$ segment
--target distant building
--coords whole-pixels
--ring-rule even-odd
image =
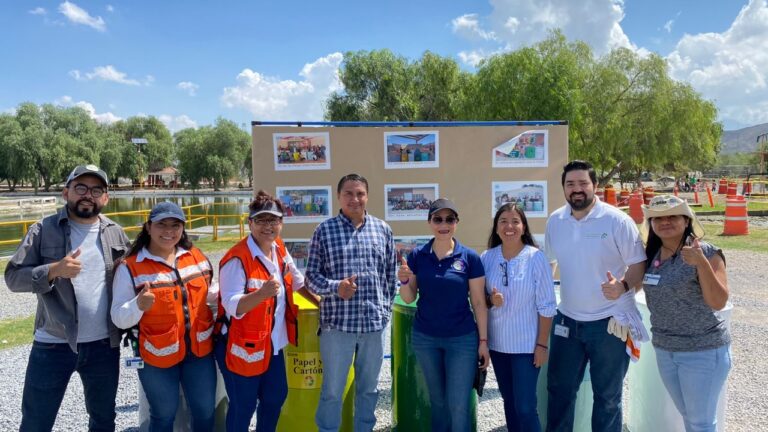
[[[173,167],[166,167],[157,171],[149,173],[145,184],[147,187],[176,188],[180,187],[180,176],[177,169]]]

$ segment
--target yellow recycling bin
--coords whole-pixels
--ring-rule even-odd
[[[299,308],[298,321],[298,346],[288,345],[284,348],[284,352],[288,391],[288,395],[282,409],[277,428],[280,432],[313,431],[318,431],[315,421],[315,415],[320,396],[322,384],[322,364],[317,330],[319,326],[319,312],[318,308],[299,295],[295,295],[294,300]],[[353,431],[353,426],[354,387],[353,386],[354,372],[351,366],[344,394],[341,431]]]

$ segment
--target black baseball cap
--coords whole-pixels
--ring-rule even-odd
[[[108,186],[109,182],[107,174],[97,166],[92,164],[86,165],[80,165],[74,168],[68,177],[66,182],[66,186],[69,186],[70,182],[84,175],[90,175],[98,177],[103,182],[105,186]]]
[[[433,214],[438,211],[445,209],[449,209],[454,213],[457,218],[458,216],[458,212],[454,203],[450,200],[444,198],[440,198],[433,201],[430,206],[428,213],[428,220],[430,220]]]

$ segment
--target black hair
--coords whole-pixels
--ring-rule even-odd
[[[597,179],[595,171],[592,165],[588,162],[580,160],[574,160],[566,164],[563,168],[563,172],[561,178],[561,185],[564,186],[566,175],[569,171],[583,170],[587,171],[589,175],[591,181],[593,185],[597,185]]]
[[[138,254],[141,249],[149,246],[151,239],[149,232],[149,225],[153,222],[148,221],[143,224],[142,229],[132,243],[128,253],[123,257],[127,257]],[[180,247],[189,251],[193,246],[192,240],[190,240],[184,226],[180,239],[176,245],[176,247]]]
[[[646,255],[646,268],[650,268],[657,253],[662,246],[662,241],[654,231],[651,222],[653,218],[649,218],[647,221],[648,236],[645,249]],[[678,248],[683,245],[688,237],[691,236],[696,237],[693,231],[692,219],[683,215],[687,223],[682,237],[677,247]]]
[[[524,210],[515,203],[506,203],[500,207],[496,212],[493,221],[493,223],[488,241],[488,248],[490,249],[502,244],[502,241],[496,230],[501,214],[508,211],[513,211],[518,214],[524,227],[524,231],[521,237],[522,242],[524,245],[528,245],[539,248],[530,231],[527,219]]]
[[[285,214],[285,210],[284,205],[281,200],[274,197],[263,190],[259,190],[253,200],[249,205],[249,211],[253,212],[272,206],[270,205],[273,201],[281,212],[281,213]]]
[[[366,178],[360,175],[353,173],[343,176],[339,181],[337,187],[337,194],[340,193],[345,182],[350,181],[362,182],[365,186],[366,192],[368,192],[369,188],[368,182]]]

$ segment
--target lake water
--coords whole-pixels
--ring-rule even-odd
[[[139,210],[149,210],[159,201],[172,201],[183,207],[191,206],[192,219],[208,215],[207,220],[199,220],[192,223],[192,229],[213,224],[213,215],[218,215],[218,225],[239,225],[239,215],[248,211],[248,206],[253,196],[248,192],[228,195],[133,195],[111,194],[109,203],[101,213],[129,212]],[[0,215],[0,221],[5,222],[12,221],[31,220],[35,221],[54,213],[63,205],[63,200],[59,197],[57,206],[34,211],[27,211],[23,213]],[[0,240],[7,240],[20,239],[23,235],[23,228],[21,224],[8,226],[0,225]],[[110,217],[123,226],[140,226],[146,219],[145,215],[118,215]],[[17,245],[0,245],[0,256],[6,256],[12,254]],[[129,238],[135,236],[134,232],[129,234]]]

